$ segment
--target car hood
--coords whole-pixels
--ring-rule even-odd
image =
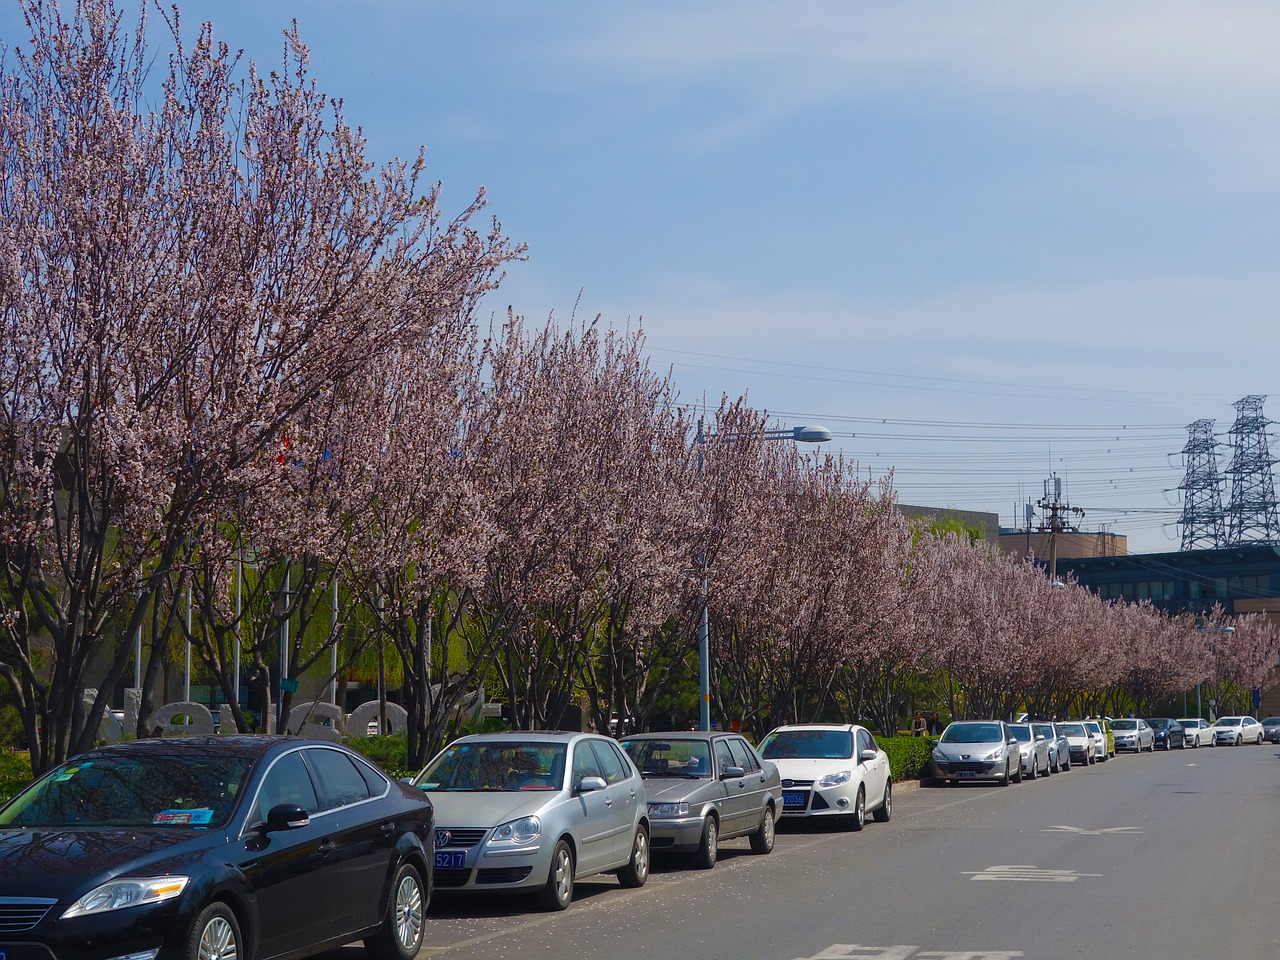
[[[427,791],[435,810],[436,827],[463,828],[491,827],[526,816],[537,814],[544,809],[570,799],[564,791]]]
[[[857,763],[851,758],[839,758],[793,759],[776,759],[771,761],[775,766],[782,780],[818,780],[830,773],[853,769]]]
[[[945,743],[939,742],[934,749],[947,757],[955,759],[967,758],[975,759],[987,756],[1001,747],[1002,743],[998,741],[992,742],[966,743]]]
[[[87,828],[72,830],[61,828],[0,829],[0,896],[19,896],[43,898],[77,898],[93,886],[110,878],[148,869],[163,871],[163,862],[193,856],[196,850],[225,842],[225,834],[220,832],[137,828]]]
[[[709,781],[705,778],[700,779],[680,778],[645,778],[645,792],[646,800],[652,802],[656,801],[675,802],[682,800],[705,788]]]

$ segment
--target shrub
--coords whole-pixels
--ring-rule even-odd
[[[877,742],[889,757],[892,778],[897,782],[918,779],[930,757],[932,748],[932,740],[926,737],[897,736],[877,738]]]
[[[389,735],[350,739],[347,745],[373,762],[389,776],[397,780],[414,775],[419,771],[409,769],[407,757],[407,736],[402,732]]]
[[[3,803],[32,781],[33,777],[29,754],[10,750],[0,750],[0,803]]]

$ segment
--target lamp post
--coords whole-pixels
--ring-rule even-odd
[[[699,730],[710,731],[710,667],[707,562],[705,552],[698,555],[702,576],[700,602],[699,645]],[[796,442],[817,443],[831,441],[832,432],[824,426],[813,424],[798,427],[763,430],[757,435],[763,440],[790,440]],[[707,433],[704,428],[704,419],[699,417],[696,439],[698,451],[699,479],[705,476],[704,448],[708,439],[715,437],[731,443],[739,437],[735,434],[721,435]]]
[[[1196,632],[1215,634],[1234,634],[1235,628],[1231,626],[1217,627],[1206,627],[1202,626],[1196,628]],[[1197,682],[1196,688],[1197,706],[1197,718],[1202,718],[1201,691],[1201,682]],[[1216,657],[1216,644],[1211,639],[1210,644],[1211,654]]]

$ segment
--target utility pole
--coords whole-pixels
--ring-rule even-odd
[[[1070,516],[1083,517],[1085,512],[1080,508],[1071,506],[1062,499],[1062,481],[1054,474],[1044,481],[1044,496],[1036,503],[1044,516],[1047,512],[1047,519],[1041,521],[1038,527],[1039,532],[1049,534],[1049,578],[1051,585],[1058,582],[1056,572],[1057,552],[1056,535],[1061,532],[1078,532],[1078,526],[1068,521]]]

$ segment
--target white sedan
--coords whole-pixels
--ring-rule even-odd
[[[1262,744],[1264,733],[1261,723],[1251,716],[1220,717],[1213,726],[1212,731],[1215,742],[1219,744],[1238,745],[1245,743]]]
[[[887,754],[877,746],[871,733],[860,725],[811,724],[778,727],[761,740],[759,754],[776,765],[781,778],[783,802],[780,819],[832,817],[852,830],[861,830],[869,811],[878,823],[890,820],[892,783]]]
[[[1185,741],[1190,747],[1215,746],[1215,741],[1211,725],[1202,718],[1179,718],[1178,722],[1184,728],[1185,736]]]

